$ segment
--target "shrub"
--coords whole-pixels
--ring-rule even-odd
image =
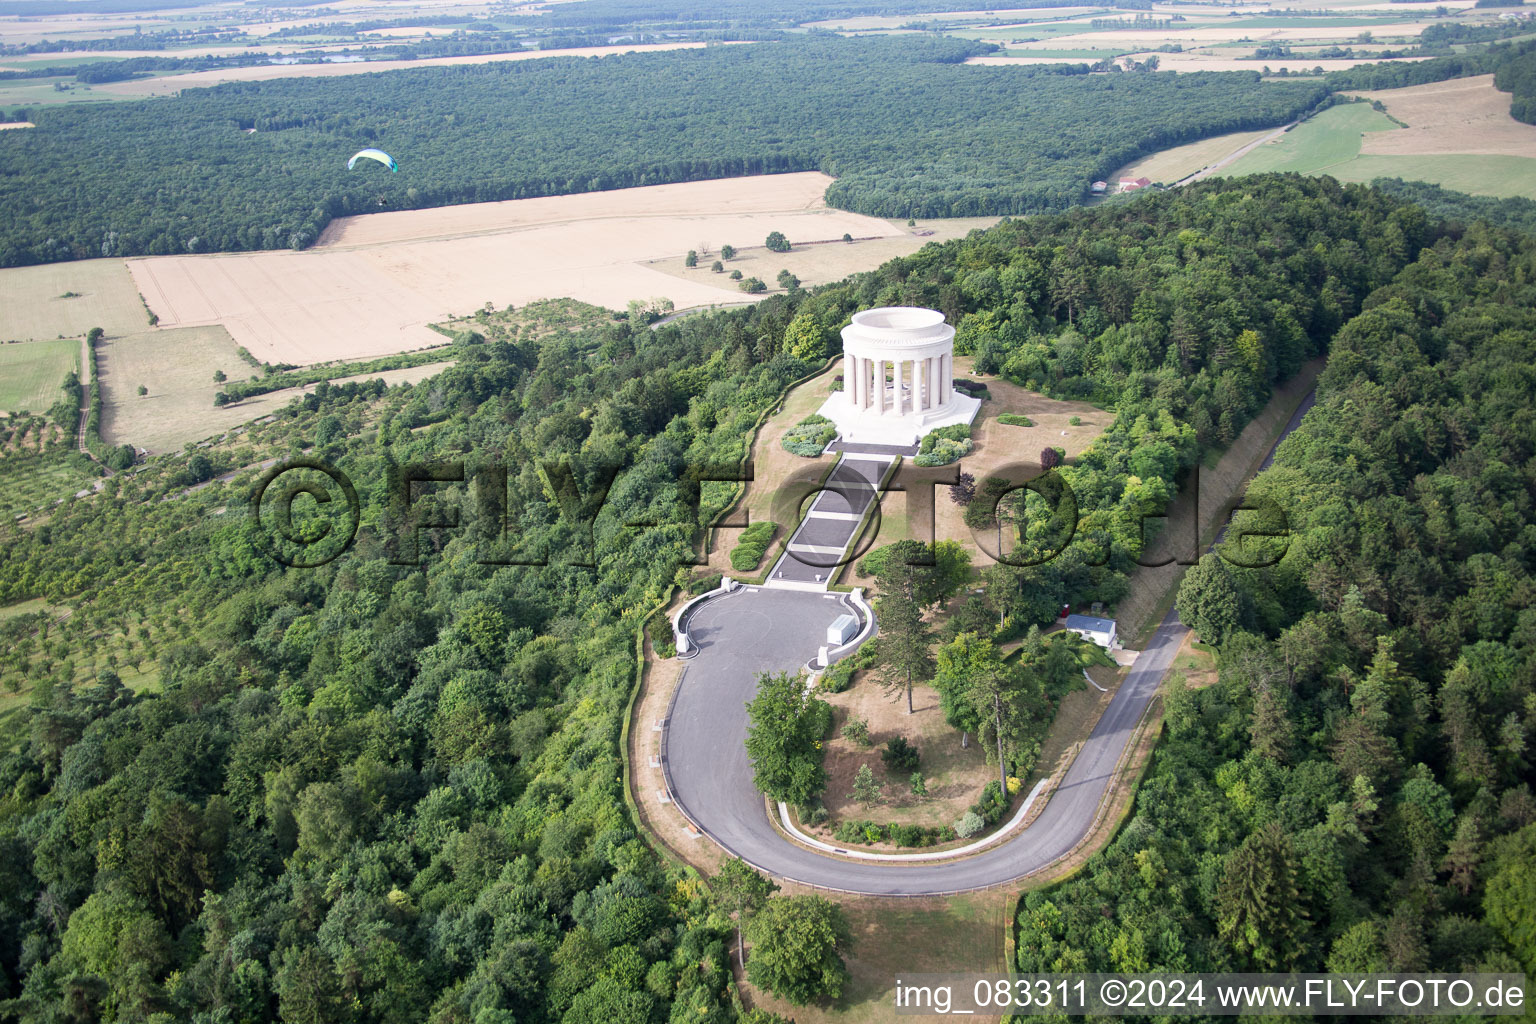
[[[729,276],[731,280],[741,281],[744,277],[743,272],[739,270],[732,270]]]
[[[957,484],[951,487],[951,498],[954,503],[964,506],[968,506],[976,496],[976,481],[971,473],[959,473]]]
[[[811,414],[784,435],[782,445],[790,453],[805,457],[817,457],[831,440],[836,436],[836,429],[832,421],[818,414]]]
[[[887,827],[887,831],[892,841],[897,845],[903,847],[914,847],[931,845],[933,841],[932,834],[929,830],[919,825],[912,824],[904,825],[893,824]]]
[[[760,279],[756,277],[751,277],[740,281],[739,288],[745,292],[754,294],[766,291],[767,287],[765,283]],[[733,276],[740,273],[734,272]]]
[[[985,823],[981,816],[974,811],[969,811],[954,824],[954,831],[959,838],[968,838],[978,833],[985,827]]]
[[[965,424],[956,424],[935,429],[924,436],[919,446],[919,453],[913,460],[916,466],[935,466],[947,464],[957,460],[970,452],[973,446],[970,427]]]
[[[1022,787],[1022,782],[1018,777],[1012,776],[1008,776],[1007,790],[1010,796],[1017,795],[1020,791]]]
[[[1074,415],[1069,418],[1068,423],[1072,426],[1077,426],[1081,425],[1082,421],[1080,416]]]
[[[729,557],[733,569],[739,572],[750,572],[756,570],[778,528],[776,523],[766,521],[759,521],[748,526],[743,532],[738,543],[732,550]]]
[[[839,693],[845,691],[851,683],[853,673],[856,667],[852,658],[846,658],[833,664],[821,677],[818,683],[819,688],[825,692],[832,693]]]
[[[1034,425],[1032,421],[1029,417],[1022,415],[1009,413],[999,414],[997,418],[1000,423],[1007,425],[1012,425],[1024,427],[1031,427]]]
[[[844,725],[841,732],[843,737],[863,747],[869,747],[873,744],[869,734],[867,721],[863,719],[852,718]]]
[[[972,451],[973,443],[969,440],[957,441],[941,438],[929,443],[929,437],[925,437],[923,445],[918,455],[913,458],[913,464],[922,467],[932,467],[946,465],[957,461]]]
[[[904,736],[897,736],[888,741],[880,757],[889,771],[915,771],[920,765],[920,754],[919,749],[910,744]]]
[[[833,836],[836,840],[846,843],[873,843],[883,841],[885,837],[885,828],[869,820],[847,820],[840,823]]]
[[[845,390],[845,383],[843,375],[838,375],[833,380],[827,389],[831,392],[841,392]]]
[[[1042,449],[1040,456],[1040,463],[1043,470],[1050,470],[1061,464],[1063,458],[1057,448],[1047,447]]]
[[[721,583],[724,575],[718,572],[713,574],[695,579],[688,584],[688,589],[690,593],[697,595],[716,589]]]
[[[673,658],[676,654],[675,637],[672,630],[670,619],[666,614],[658,613],[651,618],[647,625],[647,633],[651,641],[654,652],[660,659]]]
[[[987,825],[996,824],[1001,818],[1008,805],[1008,801],[1003,797],[1001,787],[998,781],[994,780],[987,783],[978,802],[971,807],[971,812],[982,818]]]

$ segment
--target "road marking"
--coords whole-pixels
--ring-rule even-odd
[[[829,512],[813,510],[806,514],[806,519],[821,519],[854,522],[859,522],[863,518],[862,514],[835,512]]]

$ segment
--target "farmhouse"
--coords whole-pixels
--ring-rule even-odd
[[[1153,182],[1148,178],[1143,176],[1135,178],[1123,178],[1118,181],[1120,191],[1123,192],[1135,191],[1150,186]]]
[[[1109,650],[1116,645],[1116,624],[1114,620],[1078,614],[1067,615],[1065,622],[1065,629],[1075,632],[1084,638]]]

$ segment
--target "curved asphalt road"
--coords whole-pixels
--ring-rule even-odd
[[[1027,829],[1001,844],[964,860],[909,865],[841,860],[791,844],[772,827],[756,789],[744,745],[748,723],[742,706],[754,696],[758,672],[796,670],[814,656],[829,624],[847,609],[836,596],[795,591],[745,588],[701,604],[689,623],[689,636],[700,646],[679,686],[667,725],[665,766],[673,797],[689,818],[727,849],[771,876],[845,891],[887,895],[930,895],[995,885],[1032,873],[1071,851],[1087,833],[1133,727],[1160,684],[1186,631],[1171,611],[1140,656],[1044,810]]]
[[[1006,883],[1037,871],[1071,851],[1088,832],[1133,729],[1161,683],[1187,630],[1170,608],[1041,813],[1024,831],[969,858],[950,862],[901,864],[844,860],[817,853],[789,842],[770,824],[761,795],[755,790],[745,746],[747,719],[742,707],[754,696],[759,672],[796,671],[816,655],[828,624],[850,609],[838,594],[742,587],[733,593],[701,603],[688,623],[688,634],[699,649],[679,683],[666,727],[663,766],[673,798],[687,816],[729,851],[773,877],[849,892],[909,896],[942,894]],[[1295,429],[1314,399],[1308,395],[1280,435],[1281,440]]]

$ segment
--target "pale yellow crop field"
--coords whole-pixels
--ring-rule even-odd
[[[1319,59],[1300,54],[1295,57],[1259,60],[1195,52],[1173,53],[1156,53],[1146,52],[1129,55],[1134,59],[1143,61],[1152,56],[1159,58],[1159,70],[1185,72],[1214,71],[1260,71],[1267,66],[1274,73],[1286,68],[1291,74],[1310,72],[1319,66],[1326,72],[1349,69],[1364,63],[1410,63],[1431,58],[1422,56],[1397,58],[1386,61],[1365,61],[1354,59]]]
[[[1254,132],[1241,132],[1222,135],[1179,146],[1144,157],[1117,170],[1109,181],[1144,176],[1155,182],[1172,184],[1271,134],[1271,128]]]
[[[0,340],[35,340],[80,336],[98,325],[110,336],[146,330],[147,316],[132,279],[119,259],[98,259],[0,270]]]
[[[784,291],[776,284],[780,270],[788,270],[806,287],[838,281],[854,273],[873,269],[894,258],[909,255],[928,244],[965,237],[970,231],[994,226],[1002,218],[994,217],[921,220],[912,228],[905,227],[905,221],[886,221],[892,234],[873,238],[857,238],[852,242],[832,241],[815,244],[794,244],[789,253],[775,253],[760,244],[739,254],[726,264],[728,270],[740,270],[746,278],[757,277],[769,287],[769,293]],[[681,255],[646,263],[648,267],[689,283],[701,281],[726,288],[735,287],[726,272],[717,275],[710,268],[717,255],[701,259],[697,268],[687,268]],[[741,301],[747,296],[734,292],[734,301]]]
[[[1536,158],[1536,126],[1520,123],[1510,116],[1510,95],[1494,89],[1492,75],[1488,75],[1392,90],[1356,93],[1369,100],[1381,100],[1389,114],[1408,126],[1401,130],[1366,134],[1360,154],[1397,156],[1451,154],[1502,155]]]
[[[492,302],[497,306],[565,296],[621,310],[633,299],[669,298],[680,308],[742,301],[744,295],[724,276],[705,273],[684,281],[643,264],[697,249],[761,246],[769,232],[781,231],[793,242],[896,236],[906,231],[880,219],[826,208],[821,197],[831,179],[815,172],[738,178],[429,210],[393,212],[341,220],[328,229],[320,245],[308,251],[138,258],[127,261],[134,279],[163,327],[221,324],[259,360],[300,364],[369,357],[439,345],[442,338],[426,325]]]

